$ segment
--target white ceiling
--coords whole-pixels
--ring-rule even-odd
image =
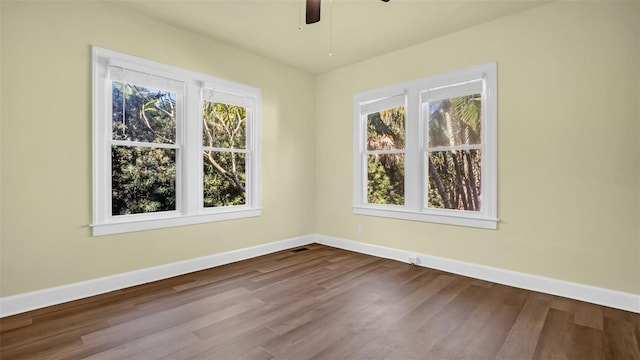
[[[180,0],[150,1],[133,0],[118,2],[121,6],[178,27],[282,63],[313,73],[321,73],[432,39],[540,5],[550,0],[392,0],[386,3],[379,0],[322,0],[321,22],[310,25],[304,25],[304,0],[202,0],[198,1]],[[332,56],[328,56],[332,39]]]

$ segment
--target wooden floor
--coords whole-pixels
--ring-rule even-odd
[[[549,295],[514,288],[393,261],[314,244],[305,251],[284,251],[257,258],[1,319],[0,359],[312,359],[640,359],[640,315]]]

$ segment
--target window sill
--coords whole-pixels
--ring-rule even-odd
[[[389,208],[358,206],[354,206],[353,209],[354,214],[389,218],[416,221],[462,226],[487,229],[497,229],[498,219],[494,219],[475,216],[469,216],[465,214],[437,214],[413,211],[408,210],[400,207],[396,208]]]
[[[225,210],[214,213],[200,213],[192,215],[183,215],[177,214],[171,217],[163,217],[139,219],[128,219],[124,221],[102,223],[92,225],[93,232],[93,236],[98,236],[139,231],[172,227],[228,220],[256,217],[261,216],[261,209],[257,208],[245,208],[241,209]]]

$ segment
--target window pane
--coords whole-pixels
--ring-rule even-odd
[[[442,151],[430,152],[428,156],[428,172],[429,177],[427,206],[431,208],[440,208],[475,211],[480,211],[481,207],[481,167],[481,150],[455,150],[453,151]]]
[[[205,100],[203,103],[203,146],[212,147],[238,149],[246,149],[246,108],[228,104],[214,102]]]
[[[381,150],[404,149],[405,143],[405,109],[403,105],[397,107],[372,113],[367,115],[367,146],[368,150]]]
[[[368,203],[379,204],[404,205],[404,154],[378,154],[368,156],[368,176],[367,199]]]
[[[173,144],[176,138],[176,94],[160,90],[113,81],[112,86],[112,139],[117,140],[137,141],[141,142]]]
[[[481,94],[473,94],[466,96],[458,97],[428,102],[426,116],[428,116],[429,136],[429,146],[451,146],[467,144],[481,144]]]
[[[239,205],[246,204],[246,193],[245,189],[246,185],[246,155],[242,153],[223,152],[205,151],[203,155],[203,175],[204,207],[213,207]]]
[[[176,149],[166,149],[139,147],[112,146],[112,212],[114,216],[119,215],[165,211],[176,210]]]

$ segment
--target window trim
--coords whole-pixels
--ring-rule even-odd
[[[93,46],[92,51],[92,133],[93,220],[92,226],[93,236],[113,234],[251,217],[261,216],[261,158],[260,154],[261,122],[261,89],[129,55]],[[184,90],[180,93],[184,103],[178,108],[176,135],[176,210],[151,213],[111,216],[111,201],[111,83],[107,76],[107,70],[110,64],[132,70],[170,79],[184,84]],[[203,204],[202,133],[202,91],[205,87],[247,99],[251,106],[247,110],[253,118],[247,120],[247,155],[250,159],[246,171],[246,205],[205,208]]]
[[[497,229],[497,210],[497,64],[493,62],[389,86],[355,94],[353,105],[353,130],[354,134],[353,151],[353,210],[354,214],[372,216],[490,229]],[[427,125],[423,113],[423,104],[422,95],[425,91],[457,86],[480,79],[483,81],[482,105],[482,173],[481,192],[482,196],[481,211],[477,212],[458,210],[438,209],[428,208],[426,204],[428,168],[423,157],[427,150],[425,143],[427,134]],[[383,98],[388,98],[402,93],[406,94],[405,122],[405,205],[368,204],[366,199],[367,189],[367,166],[363,158],[366,148],[366,113],[362,111],[363,106]]]

